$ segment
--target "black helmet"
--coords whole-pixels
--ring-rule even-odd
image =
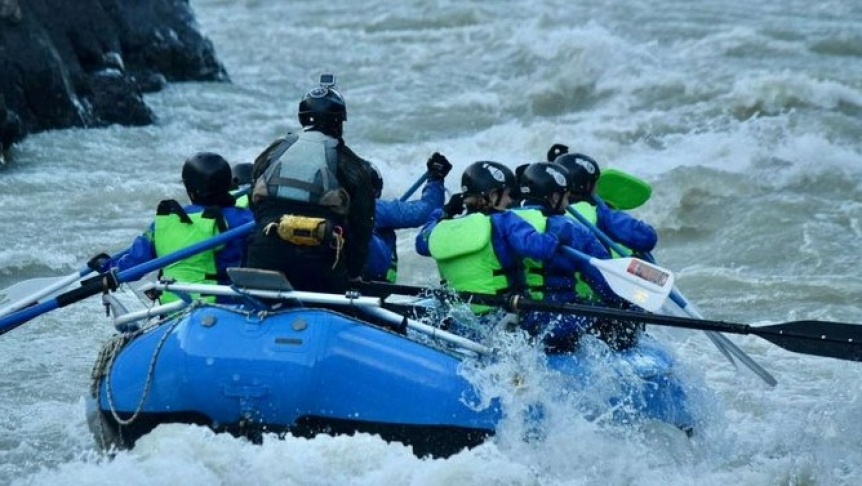
[[[375,198],[380,198],[382,194],[383,182],[382,175],[376,165],[370,164],[372,169],[371,180],[372,187],[374,192]]]
[[[185,161],[182,170],[182,177],[183,183],[193,203],[204,205],[217,205],[228,206],[233,205],[233,198],[229,193],[232,181],[232,173],[230,164],[220,155],[207,152],[199,152]]]
[[[522,198],[545,202],[552,194],[558,193],[563,195],[568,189],[568,172],[565,167],[555,163],[543,162],[536,162],[528,166],[522,174],[520,191]]]
[[[569,188],[573,195],[580,198],[588,196],[591,194],[600,176],[600,171],[598,163],[590,157],[579,153],[571,153],[558,156],[553,162],[560,165],[569,170]]]
[[[494,189],[503,190],[508,187],[514,196],[517,192],[517,187],[515,176],[510,169],[501,163],[490,161],[480,161],[474,163],[467,167],[462,175],[461,182],[461,187],[462,193],[466,196],[487,196]]]
[[[232,189],[236,189],[242,186],[248,185],[252,183],[253,164],[249,163],[237,163],[232,168]]]
[[[324,133],[331,136],[340,137],[342,133],[342,123],[347,120],[346,106],[342,96],[331,87],[319,86],[306,93],[299,103],[298,117],[300,124],[304,127],[314,126]]]

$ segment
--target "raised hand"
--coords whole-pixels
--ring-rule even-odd
[[[442,181],[451,170],[452,166],[446,157],[436,152],[428,159],[426,165],[430,181],[431,180]]]

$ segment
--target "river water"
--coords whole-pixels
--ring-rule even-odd
[[[398,197],[422,174],[427,156],[439,150],[456,166],[446,185],[457,192],[457,174],[472,161],[491,158],[513,166],[542,159],[549,145],[558,141],[651,183],[655,195],[633,213],[655,225],[661,235],[657,261],[676,272],[680,288],[708,318],[760,325],[804,319],[862,322],[858,268],[862,219],[862,4],[848,1],[763,0],[758,2],[508,0],[476,2],[404,0],[355,3],[194,0],[193,7],[233,82],[176,84],[146,98],[160,119],[152,127],[54,131],[33,136],[12,148],[11,163],[0,171],[0,289],[30,278],[70,274],[101,250],[119,251],[150,222],[159,199],[184,197],[178,174],[183,160],[197,150],[217,151],[234,162],[249,161],[275,137],[296,126],[296,102],[324,70],[336,73],[349,110],[345,138],[357,153],[379,164],[385,175],[384,197]],[[370,437],[267,440],[260,447],[193,426],[163,427],[110,461],[97,454],[84,420],[89,369],[101,344],[113,331],[96,297],[38,318],[0,338],[0,484],[346,484],[727,485],[850,485],[862,483],[862,363],[797,354],[750,335],[730,338],[779,379],[771,389],[749,371],[731,367],[699,332],[651,327],[651,332],[667,342],[702,399],[704,424],[690,444],[660,445],[638,432],[603,431],[577,417],[560,416],[546,441],[528,446],[505,436],[445,460],[416,459],[406,447]],[[400,239],[404,282],[429,284],[434,264],[412,253],[413,232],[405,231]]]

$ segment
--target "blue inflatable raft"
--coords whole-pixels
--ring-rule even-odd
[[[246,302],[238,305],[211,304],[192,299],[118,317],[114,322],[122,332],[104,346],[95,365],[87,409],[89,425],[102,446],[132,447],[137,439],[162,423],[198,424],[255,439],[266,433],[290,433],[296,435],[371,433],[413,446],[416,455],[446,456],[479,444],[492,435],[506,412],[496,397],[479,397],[479,391],[460,371],[467,360],[479,366],[497,357],[480,344],[415,321],[380,307],[380,299],[352,295],[340,296],[267,289],[156,284],[179,293],[231,295]],[[639,345],[598,362],[580,354],[548,355],[547,367],[568,377],[573,391],[587,391],[598,365],[605,376],[609,365],[638,380],[627,380],[619,395],[608,400],[619,422],[662,421],[689,432],[693,425],[683,385],[674,374],[674,362],[661,346],[650,340],[643,340]],[[145,318],[158,315],[169,315],[162,319]]]

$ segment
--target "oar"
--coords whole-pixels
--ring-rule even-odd
[[[12,303],[0,308],[0,317],[7,315],[15,311],[34,304],[45,297],[50,297],[94,271],[87,266],[80,270],[64,277],[42,277],[23,281],[15,284],[1,291],[0,294],[5,296],[3,300],[15,300]],[[250,193],[250,186],[230,192],[237,199]],[[115,261],[130,249],[126,249],[111,256],[111,260]],[[30,289],[36,286],[40,287],[38,291],[29,294]],[[21,292],[27,292],[26,296],[18,296]]]
[[[777,379],[761,366],[752,358],[725,336],[717,332],[711,331],[705,331],[706,335],[721,352],[733,363],[733,359],[727,356],[728,351],[748,368],[771,386],[777,385]],[[696,319],[705,319],[703,315],[690,303],[685,298],[680,292],[676,291],[671,294],[671,301],[684,313]],[[643,255],[649,259],[651,255],[647,254]]]
[[[745,355],[745,359],[740,359],[767,382],[773,385],[777,383],[773,377],[731,342],[719,334],[711,332],[705,333],[709,339],[729,362],[735,366],[733,355],[737,354]],[[605,245],[618,254],[628,256],[632,253],[629,250],[619,245],[577,211],[570,207],[566,210],[580,222],[591,230]],[[681,311],[696,318],[702,318],[702,316],[692,314],[685,309],[690,305],[688,303],[675,287],[670,294],[670,298],[672,303],[676,304]],[[649,255],[644,257],[651,262],[656,261]],[[601,197],[594,196],[597,202],[601,203]],[[736,348],[738,353],[734,352],[732,348]]]
[[[142,290],[157,289],[167,292],[173,292],[179,294],[194,294],[235,297],[240,297],[248,295],[267,299],[280,300],[297,300],[303,302],[330,305],[353,306],[362,307],[382,305],[379,298],[293,290],[241,289],[226,285],[196,284],[161,282],[152,282],[142,286]]]
[[[563,251],[576,258],[597,268],[607,282],[610,288],[620,297],[648,311],[653,312],[661,308],[667,299],[673,287],[674,276],[671,271],[640,259],[628,257],[603,260],[592,257],[572,248],[563,246]]]
[[[778,382],[771,374],[725,336],[715,332],[706,331],[707,337],[729,362],[735,366],[734,356],[747,367],[772,387]],[[567,211],[586,226],[609,247],[620,255],[630,255],[629,251],[615,242],[578,212],[570,207]],[[670,294],[670,300],[684,313],[694,318],[703,319],[701,315],[674,286]],[[593,195],[597,204],[605,204],[599,195]],[[648,252],[643,257],[654,264],[655,260]]]
[[[85,274],[75,272],[67,276],[61,277],[38,277],[18,282],[0,292],[3,297],[1,302],[13,301],[0,309],[0,316],[6,315],[19,309],[35,303],[44,296],[49,295],[68,286],[80,279]]]
[[[153,288],[181,293],[197,293],[203,295],[210,295],[240,297],[247,295],[276,300],[290,300],[294,299],[307,303],[360,307],[366,312],[386,320],[395,327],[406,323],[407,327],[428,335],[433,338],[445,340],[469,350],[482,354],[491,354],[491,349],[467,339],[381,308],[382,303],[380,298],[348,294],[344,295],[288,290],[239,289],[228,286],[204,284],[190,284],[159,282],[144,285],[144,288]],[[153,315],[163,314],[164,310],[158,312],[156,308],[129,314],[115,320],[115,326],[135,321]],[[185,302],[177,301],[183,304],[172,308],[177,302],[160,306],[167,310],[183,307]]]
[[[405,201],[409,199],[422,184],[426,182],[429,177],[429,173],[426,171],[423,175],[419,177],[409,189],[401,196],[400,201]]]
[[[394,326],[396,326],[406,323],[407,327],[414,330],[425,334],[434,339],[439,339],[444,340],[468,350],[481,354],[489,355],[494,353],[491,349],[487,347],[463,337],[438,328],[406,317],[400,314],[378,307],[367,307],[363,309],[369,313],[387,321]]]
[[[111,272],[103,275],[99,278],[86,282],[80,287],[59,295],[51,299],[26,308],[0,318],[0,336],[34,318],[53,310],[66,306],[102,292],[114,291],[119,284],[140,279],[148,273],[207,250],[217,247],[230,240],[249,234],[255,228],[255,222],[250,222],[165,256],[144,263],[120,272]]]
[[[579,304],[561,304],[523,299],[518,297],[504,297],[473,293],[457,292],[459,297],[474,304],[503,307],[510,312],[527,311],[540,311],[575,314],[596,317],[640,322],[648,324],[743,335],[755,335],[789,351],[812,355],[852,361],[862,361],[862,325],[850,323],[804,320],[757,327],[746,324],[643,313]],[[361,284],[364,293],[385,297],[391,295],[422,295],[429,292],[428,288],[374,282]]]
[[[80,270],[64,277],[42,277],[23,281],[3,290],[0,294],[6,295],[6,298],[15,301],[0,309],[0,317],[5,316],[13,312],[36,303],[41,299],[57,292],[76,282],[93,271],[92,269],[85,267]],[[110,258],[115,259],[129,250],[123,250]],[[34,286],[38,286],[39,290],[32,293],[28,293]],[[14,295],[23,291],[28,292],[26,295],[20,296]]]

